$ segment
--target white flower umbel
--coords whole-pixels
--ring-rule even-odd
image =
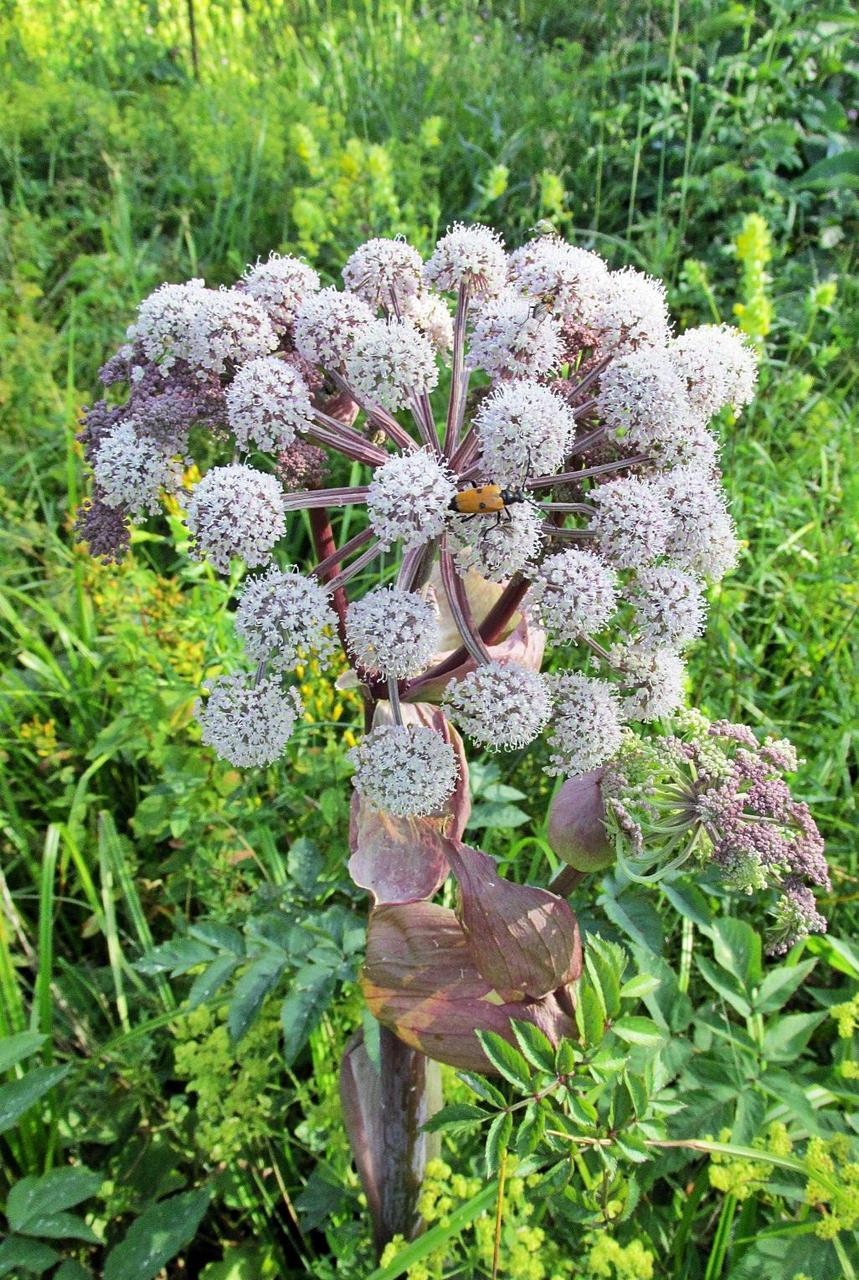
[[[639,632],[638,643],[645,648],[671,647],[682,648],[689,644],[702,633],[706,612],[706,604],[700,580],[671,564],[639,569],[630,597],[633,605],[635,622]]]
[[[394,303],[400,304],[405,297],[415,294],[420,289],[422,274],[422,259],[416,250],[404,240],[375,238],[364,243],[348,258],[342,272],[345,286],[373,306],[383,305],[390,308]]]
[[[547,557],[536,569],[525,605],[533,617],[546,631],[554,644],[573,644],[585,636],[595,636],[605,627],[617,609],[617,576],[614,570],[589,551],[572,548]]]
[[[367,508],[371,528],[385,546],[401,539],[406,548],[420,546],[441,534],[446,526],[449,506],[457,489],[450,473],[427,449],[408,454],[396,455],[375,471],[368,491]]]
[[[242,287],[262,306],[277,329],[283,330],[293,323],[299,306],[308,295],[318,290],[320,286],[319,276],[309,265],[292,256],[281,256],[273,251],[266,262],[259,262],[247,268],[242,279]]]
[[[310,657],[317,657],[323,664],[336,652],[337,618],[331,606],[328,591],[313,577],[304,577],[298,572],[272,566],[263,574],[247,578],[235,616],[235,627],[249,658],[258,662],[264,660],[277,670],[292,670]]]
[[[596,332],[605,351],[613,350],[619,353],[643,346],[664,347],[672,337],[664,285],[658,280],[632,268],[624,268],[610,273],[605,279],[597,283],[591,295],[585,297],[579,318]]]
[[[356,770],[352,781],[359,794],[372,806],[398,816],[421,816],[437,813],[453,793],[459,773],[459,767],[453,747],[428,726],[384,725],[374,727],[348,755]]]
[[[375,320],[360,332],[345,359],[346,380],[359,394],[390,410],[395,410],[407,404],[411,396],[430,392],[438,381],[438,370],[434,350],[430,341],[410,320],[393,320],[384,321]]]
[[[485,301],[478,312],[471,337],[467,364],[472,369],[482,369],[493,379],[504,376],[527,377],[545,374],[555,366],[560,356],[562,345],[559,322],[545,309],[540,313],[529,298],[508,287]]]
[[[565,319],[580,320],[588,299],[593,297],[595,289],[608,276],[608,268],[603,259],[594,252],[570,245],[554,235],[530,241],[512,252],[509,258],[508,277],[513,284],[533,298],[545,300],[552,305],[554,312]]]
[[[551,753],[545,772],[553,776],[583,774],[607,762],[620,749],[623,734],[618,697],[615,687],[603,680],[590,677],[578,672],[565,672],[546,677],[554,707],[547,739]]]
[[[491,750],[509,750],[527,745],[536,738],[548,722],[551,712],[551,702],[545,679],[538,673],[518,664],[492,662],[480,666],[462,678],[452,681],[445,691],[443,700],[462,732],[478,745]]]
[[[346,618],[346,633],[348,649],[358,666],[365,670],[379,673],[385,678],[401,679],[421,671],[440,647],[440,629],[437,609],[419,594],[393,586],[376,588],[349,605]]]
[[[312,406],[308,389],[299,372],[292,366],[273,356],[264,356],[250,361],[241,368],[226,392],[228,421],[240,449],[247,450],[254,446],[262,450],[273,451],[288,447],[295,439],[297,433],[308,430],[312,425]]]
[[[473,423],[481,446],[480,462],[483,469],[493,482],[505,485],[522,485],[529,475],[550,475],[559,469],[570,447],[575,431],[575,420],[572,412],[558,394],[530,378],[501,383],[481,404]]]
[[[633,644],[614,646],[609,652],[609,659],[619,672],[625,693],[622,699],[623,713],[626,719],[648,722],[670,715],[683,704],[685,668],[683,660],[675,650],[667,648],[648,649]]]
[[[402,318],[411,321],[429,340],[438,355],[444,357],[449,351],[453,342],[453,320],[445,299],[437,294],[427,291],[405,297],[401,309]]]
[[[233,289],[207,290],[200,296],[201,304],[194,315],[183,355],[196,370],[221,375],[229,369],[237,367],[258,356],[269,354],[278,346],[278,340],[274,328],[266,312],[256,300],[245,292]]]
[[[452,516],[450,532],[457,564],[461,572],[473,571],[491,582],[504,582],[514,574],[531,564],[539,551],[543,536],[543,519],[538,509],[530,501],[509,506],[499,515],[489,514],[472,518]]]
[[[162,446],[138,431],[132,421],[126,420],[118,423],[102,436],[93,459],[94,478],[100,490],[101,499],[108,507],[123,507],[133,516],[157,511],[162,490],[172,494],[179,487],[182,477],[182,465],[167,453]]]
[[[601,419],[616,439],[622,439],[637,451],[648,452],[655,446],[676,447],[696,420],[687,394],[684,380],[680,377],[672,360],[663,348],[642,347],[615,358],[601,375],[596,409]]]
[[[705,325],[689,329],[671,343],[670,353],[680,374],[686,381],[691,402],[705,419],[709,419],[723,407],[730,404],[736,412],[752,401],[757,377],[757,353],[739,329],[726,325]]]
[[[719,581],[735,566],[739,551],[739,547],[723,493],[712,473],[703,471],[695,466],[684,466],[666,472],[655,482],[669,507],[672,516],[671,529],[666,542],[666,553],[678,564],[713,581]]]
[[[657,467],[670,468],[681,466],[693,466],[704,472],[715,472],[719,464],[720,444],[715,435],[701,422],[693,422],[688,425],[686,430],[671,438],[667,434],[660,439],[653,439],[647,451]]]
[[[246,675],[225,675],[209,683],[210,693],[205,703],[199,701],[195,706],[195,713],[201,727],[201,737],[204,744],[212,746],[221,758],[238,767],[264,766],[272,763],[280,757],[302,711],[302,704],[295,690],[284,691],[278,679],[270,676],[257,681]]]
[[[485,226],[478,224],[469,226],[457,223],[439,240],[432,255],[424,267],[424,278],[427,283],[443,291],[456,291],[463,282],[474,295],[493,294],[504,286],[507,270],[507,256],[500,238],[496,232]]]
[[[136,321],[127,329],[128,340],[139,342],[149,360],[160,363],[166,373],[177,359],[184,354],[195,315],[203,304],[207,292],[204,279],[196,278],[181,284],[163,284],[139,304]]]
[[[341,368],[344,360],[363,331],[376,320],[375,314],[365,301],[354,294],[329,287],[305,297],[299,306],[295,322],[295,344],[300,355],[309,361],[333,369]]]
[[[275,477],[245,465],[234,464],[214,468],[205,475],[192,491],[187,507],[187,525],[194,541],[196,554],[207,557],[218,571],[228,573],[232,556],[241,557],[250,568],[268,562],[273,545],[285,534],[285,513],[282,490]]]
[[[672,526],[671,510],[665,497],[655,482],[635,477],[628,477],[600,485],[589,494],[589,500],[598,505],[590,527],[596,534],[600,552],[612,563],[621,568],[641,567],[651,563],[664,552]]]

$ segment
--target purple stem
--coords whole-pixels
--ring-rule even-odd
[[[344,551],[345,547],[338,553],[336,547],[328,513],[325,509],[314,509],[309,512],[309,517],[314,545],[317,555],[320,559],[316,572],[321,573],[323,580],[332,586],[332,600],[337,617],[338,635],[345,655],[347,651],[345,623],[348,600],[341,586],[334,586],[339,569],[338,556]]]
[[[379,405],[360,394],[345,381],[340,374],[332,372],[330,376],[337,386],[354,400],[364,411],[372,422],[376,425],[399,447],[408,451],[416,451],[417,445],[414,440],[387,411]]]
[[[319,444],[335,449],[356,460],[375,467],[387,461],[389,456],[385,450],[369,441],[359,433],[345,427],[327,416],[315,411],[316,423],[304,433]]]
[[[489,651],[476,626],[462,579],[457,571],[452,556],[443,544],[440,550],[440,570],[442,581],[452,614],[466,649],[473,659],[480,665],[492,661]]]
[[[644,453],[627,458],[613,461],[587,468],[562,473],[552,476],[546,475],[538,476],[526,481],[525,487],[529,489],[548,488],[561,483],[568,483],[620,470],[651,461],[650,457]]]
[[[596,532],[589,529],[578,529],[580,528],[568,529],[557,525],[549,521],[544,521],[542,526],[547,536],[574,541],[587,541],[596,538]]]
[[[369,541],[373,536],[373,529],[368,526],[350,539],[339,548],[335,548],[310,571],[325,581],[325,574],[333,567],[337,573],[342,561]]]
[[[461,472],[471,464],[479,448],[480,442],[475,430],[471,427],[451,458],[451,467],[456,472]]]
[[[355,486],[312,490],[298,491],[284,495],[284,507],[285,511],[305,509],[323,508],[327,506],[343,506],[366,503],[369,486]]]
[[[454,327],[451,386],[443,448],[444,456],[451,457],[456,451],[464,406],[467,378],[464,368],[465,339],[469,298],[469,286],[464,278],[459,285],[457,305]]]
[[[559,513],[573,513],[584,514],[592,516],[595,514],[595,509],[591,506],[585,503],[565,502],[540,502],[539,509],[543,511],[551,511]]]
[[[352,564],[329,580],[329,586],[335,590],[342,586],[380,555],[383,549],[380,543],[377,539],[370,547],[354,560]]]

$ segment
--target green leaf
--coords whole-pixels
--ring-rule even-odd
[[[660,979],[649,974],[643,973],[629,979],[621,988],[620,993],[621,999],[640,999],[653,993],[660,986]]]
[[[465,1071],[459,1071],[456,1076],[481,1098],[494,1106],[503,1108],[507,1106],[507,1101],[502,1092],[490,1081],[482,1076]]]
[[[706,897],[697,886],[688,880],[678,880],[670,883],[663,881],[659,886],[662,893],[680,915],[690,920],[701,929],[707,930],[712,924],[712,914]]]
[[[822,159],[814,164],[803,174],[792,180],[791,185],[797,189],[822,188],[826,190],[834,190],[838,188],[859,188],[859,148],[853,147]]]
[[[476,805],[472,811],[467,825],[469,829],[489,829],[514,828],[520,826],[529,821],[529,815],[517,806],[510,804],[488,803],[481,803]]]
[[[524,1056],[532,1066],[551,1075],[555,1075],[555,1050],[551,1043],[543,1032],[532,1023],[511,1019],[511,1026],[518,1043]]]
[[[306,837],[298,837],[290,846],[287,856],[287,873],[307,898],[312,896],[319,890],[319,882],[324,866],[324,860],[320,851],[315,843]]]
[[[744,1017],[750,1016],[751,1006],[748,1000],[737,990],[738,984],[731,975],[726,975],[724,970],[720,970],[703,956],[697,955],[696,960],[699,971],[711,987],[737,1012]]]
[[[110,1250],[105,1261],[103,1280],[152,1280],[164,1266],[170,1260],[193,1239],[209,1204],[210,1188],[201,1188],[164,1199],[148,1208],[129,1228],[123,1240]]]
[[[761,943],[760,935],[747,922],[729,917],[725,917],[715,922],[711,931],[714,948],[714,957],[718,965],[735,976],[743,988],[748,989],[760,983],[762,978]]]
[[[232,975],[240,963],[239,957],[227,954],[217,956],[207,968],[194,979],[188,995],[188,1004],[190,1009],[194,1009],[208,1002]]]
[[[4,1132],[14,1124],[38,1101],[60,1082],[69,1073],[69,1066],[35,1067],[21,1078],[0,1087],[0,1133]]]
[[[602,938],[589,934],[585,946],[585,957],[588,971],[601,993],[607,1018],[614,1018],[620,1011],[620,987],[622,976],[627,964],[627,953],[619,946]]]
[[[590,982],[583,978],[579,982],[575,1005],[575,1018],[583,1044],[588,1047],[598,1045],[603,1038],[605,1031],[605,1019],[602,1000]]]
[[[641,1137],[635,1134],[628,1132],[616,1136],[614,1145],[619,1149],[626,1158],[636,1163],[645,1163],[653,1157]]]
[[[753,994],[752,1006],[757,1012],[769,1013],[780,1009],[803,983],[816,965],[817,960],[813,958],[793,965],[783,965],[769,971],[766,975],[759,989]]]
[[[537,1103],[533,1101],[528,1104],[524,1117],[517,1129],[515,1143],[517,1153],[521,1158],[535,1151],[541,1140],[545,1123],[545,1110]]]
[[[285,1062],[289,1065],[294,1061],[306,1042],[309,1034],[329,1004],[335,986],[335,978],[331,970],[319,965],[308,965],[301,968],[294,978],[291,992],[284,998],[281,1008],[281,1023],[283,1034],[283,1050]]]
[[[625,1016],[612,1024],[612,1031],[627,1043],[648,1048],[657,1047],[663,1043],[665,1038],[658,1025],[649,1018],[641,1016]]]
[[[27,1031],[0,1039],[0,1073],[4,1072],[33,1054],[45,1043],[47,1036],[38,1033]]]
[[[528,1064],[521,1053],[495,1032],[479,1030],[476,1033],[484,1052],[489,1060],[502,1076],[519,1089],[528,1092],[531,1087],[531,1075]]]
[[[52,1248],[42,1243],[17,1236],[8,1236],[0,1245],[0,1277],[13,1273],[17,1276],[21,1276],[22,1271],[37,1274],[41,1274],[59,1260],[59,1254]]]
[[[649,1092],[646,1081],[641,1075],[624,1073],[624,1083],[631,1101],[634,1115],[641,1120],[648,1114]]]
[[[807,1044],[813,1032],[827,1016],[826,1010],[813,1013],[788,1015],[767,1026],[764,1033],[763,1052],[765,1057],[774,1061],[791,1061],[800,1056]]]
[[[635,943],[657,954],[662,951],[663,943],[662,925],[658,913],[647,896],[633,891],[619,892],[615,889],[617,896],[608,892],[601,894],[598,900],[610,921]]]
[[[11,1229],[26,1235],[44,1236],[50,1238],[76,1238],[97,1242],[98,1238],[89,1226],[76,1216],[63,1212],[96,1194],[102,1182],[102,1176],[79,1166],[54,1169],[41,1177],[30,1176],[20,1180],[10,1190],[7,1201],[6,1211]]]
[[[230,952],[238,957],[243,957],[246,951],[244,939],[239,931],[233,927],[217,921],[203,920],[189,927],[188,931],[189,935],[218,950]]]
[[[513,1123],[511,1114],[506,1111],[498,1114],[490,1126],[486,1140],[484,1154],[486,1177],[492,1177],[498,1169],[502,1156],[509,1144],[512,1131]]]
[[[55,1274],[52,1280],[93,1280],[92,1273],[75,1259],[66,1259],[61,1265]]]
[[[215,957],[210,947],[191,938],[183,937],[173,939],[153,949],[135,963],[134,967],[140,972],[149,975],[167,972],[174,977],[180,976],[199,965],[210,961]]]
[[[489,1118],[490,1113],[475,1105],[463,1102],[449,1104],[430,1118],[422,1127],[424,1132],[437,1132],[445,1129],[465,1126],[470,1127],[480,1123]]]
[[[574,1094],[572,1089],[568,1089],[566,1103],[571,1117],[578,1126],[588,1129],[595,1127],[598,1119],[598,1112],[592,1102],[583,1095]]]
[[[574,1072],[577,1059],[575,1045],[568,1039],[561,1039],[555,1054],[555,1071],[557,1075],[569,1076]]]
[[[254,962],[237,983],[228,1011],[228,1025],[231,1039],[233,1043],[239,1042],[255,1020],[266,997],[277,983],[285,967],[284,959],[270,953],[262,956]]]

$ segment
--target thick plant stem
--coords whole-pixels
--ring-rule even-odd
[[[439,1135],[425,1134],[421,1127],[442,1105],[439,1065],[405,1044],[384,1026],[379,1028],[379,1064],[372,1063],[360,1034],[347,1047],[341,1071],[341,1098],[346,1128],[372,1220],[375,1247],[378,1255],[396,1234],[411,1241],[424,1227],[417,1205],[426,1165],[439,1151]]]
[[[339,561],[336,555],[337,549],[328,513],[325,508],[312,508],[308,514],[315,551],[320,562],[325,562],[328,567],[322,575],[323,581],[329,582],[339,574],[340,568]],[[346,593],[342,586],[338,586],[332,593],[332,600],[338,621],[338,635],[345,654],[347,652],[345,628],[347,601]]]

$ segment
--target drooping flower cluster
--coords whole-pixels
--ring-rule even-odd
[[[641,881],[655,880],[686,864],[715,867],[726,888],[745,894],[777,890],[768,942],[771,954],[781,954],[809,932],[825,932],[826,922],[817,909],[810,885],[831,889],[821,836],[806,804],[796,800],[782,775],[795,771],[798,759],[790,742],[768,738],[761,743],[749,727],[724,721],[710,723],[697,712],[685,712],[674,719],[671,735],[644,740],[630,735],[604,774],[600,785],[610,831],[624,872]]]
[[[82,439],[95,476],[92,502],[79,521],[97,553],[115,560],[128,542],[128,522],[178,488],[181,470],[200,440],[212,462],[185,504],[193,551],[223,573],[259,569],[243,586],[234,621],[255,681],[219,701],[212,694],[202,715],[213,746],[227,739],[211,726],[245,705],[257,705],[310,654],[326,662],[338,638],[373,700],[388,696],[397,728],[400,702],[443,696],[448,715],[475,744],[496,749],[521,748],[546,730],[550,772],[585,770],[604,764],[617,750],[622,724],[669,715],[684,699],[683,651],[703,629],[705,579],[717,580],[736,559],[737,543],[716,467],[717,442],[707,423],[720,408],[748,403],[754,382],[754,354],[735,331],[713,325],[673,338],[662,284],[628,267],[613,271],[599,255],[551,236],[535,239],[509,254],[490,228],[457,224],[441,238],[427,261],[405,240],[377,238],[357,247],[342,269],[346,288],[322,287],[315,270],[293,257],[274,255],[249,267],[232,289],[209,289],[201,279],[163,286],[142,302],[124,347],[102,372],[112,395],[87,412]],[[310,510],[320,563],[310,576],[284,564],[280,549],[300,508]],[[375,752],[389,751],[405,781],[399,811],[429,803],[404,764],[426,735],[379,733]],[[327,459],[338,452],[364,471],[352,487],[325,489]],[[345,545],[337,550],[332,511],[361,507]],[[372,574],[381,555],[402,556],[394,584],[381,587]],[[519,614],[527,618],[531,640],[493,652]],[[375,764],[357,769],[355,786],[381,803]],[[539,672],[543,630],[562,666],[550,679]],[[495,606],[478,628],[475,593],[493,584]],[[444,617],[459,629],[460,650],[440,649]],[[441,362],[451,364],[446,404],[434,404]],[[578,661],[565,672],[560,649],[578,648]],[[422,770],[444,755],[420,748]]]

